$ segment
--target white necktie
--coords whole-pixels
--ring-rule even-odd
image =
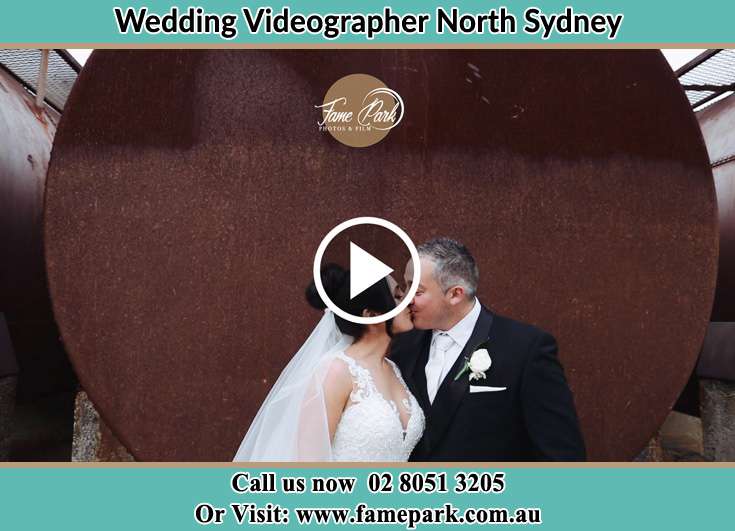
[[[433,402],[441,382],[442,378],[443,368],[447,352],[455,342],[448,334],[442,332],[435,336],[430,352],[429,359],[425,367],[427,383],[427,391],[431,404]]]

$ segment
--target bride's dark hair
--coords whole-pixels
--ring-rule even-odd
[[[339,308],[353,315],[362,316],[364,309],[379,314],[384,314],[396,307],[396,303],[385,277],[350,300],[349,296],[350,282],[350,272],[336,264],[329,264],[321,269],[322,284],[327,295]],[[341,332],[351,336],[357,341],[364,333],[366,325],[350,322],[335,314],[335,321]],[[326,305],[317,291],[313,279],[306,290],[306,298],[310,305],[318,309],[325,309]],[[387,333],[392,336],[392,319],[386,322]]]

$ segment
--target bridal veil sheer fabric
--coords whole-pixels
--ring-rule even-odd
[[[352,343],[353,338],[342,333],[337,326],[332,312],[326,309],[324,315],[308,338],[283,371],[267,396],[241,443],[233,461],[331,461],[333,456],[323,386],[323,382],[332,359]]]

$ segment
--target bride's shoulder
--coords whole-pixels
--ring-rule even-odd
[[[340,388],[352,387],[352,368],[349,362],[350,358],[340,352],[324,361],[324,383],[325,387]]]
[[[346,374],[350,374],[354,375],[359,368],[359,365],[356,360],[348,355],[344,351],[340,351],[331,355],[322,362],[322,367],[328,371],[332,371],[336,373]]]

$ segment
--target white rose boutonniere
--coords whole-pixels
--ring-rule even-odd
[[[455,381],[461,377],[465,372],[470,371],[469,380],[477,380],[486,378],[485,372],[491,367],[492,361],[489,353],[486,348],[477,348],[469,358],[465,358],[466,361],[462,369],[459,371],[455,377]],[[479,347],[483,345],[478,345]]]

